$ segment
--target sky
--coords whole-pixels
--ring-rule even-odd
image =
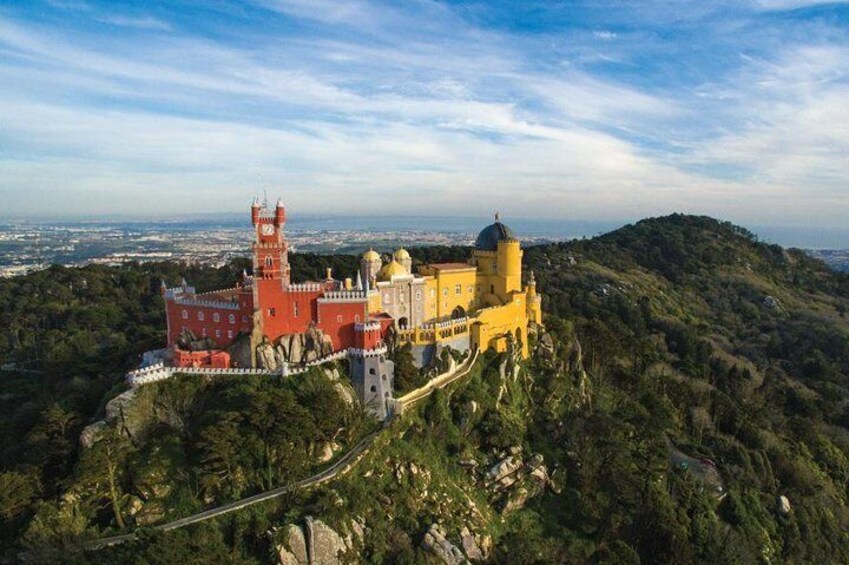
[[[576,220],[627,221],[674,212],[706,214],[748,225],[841,230],[849,217],[849,3],[812,0],[598,0],[560,2],[526,1],[228,0],[0,0],[0,217],[148,215],[244,211],[256,192],[282,197],[290,214],[490,216]]]

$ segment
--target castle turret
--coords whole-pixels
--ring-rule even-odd
[[[256,226],[258,224],[260,217],[262,206],[258,198],[259,197],[255,197],[252,203],[251,208],[251,221],[253,226]]]
[[[281,227],[285,224],[285,208],[282,202],[282,199],[278,199],[275,209],[275,220],[274,222],[276,226]]]
[[[379,322],[355,323],[354,330],[354,347],[349,350],[352,383],[355,389],[364,409],[383,421],[392,413],[391,405],[393,400],[394,370],[394,363],[386,358],[387,349],[382,340],[381,333],[381,326]]]
[[[364,284],[370,287],[374,287],[377,275],[381,268],[382,264],[380,255],[371,248],[367,252],[362,255],[361,262],[361,273]]]
[[[534,272],[530,270],[529,279],[526,288],[526,306],[528,321],[541,325],[542,324],[541,303],[541,296],[536,293],[536,284]]]
[[[408,274],[412,274],[412,260],[410,254],[402,247],[397,250],[393,255],[394,261],[403,266]]]
[[[505,294],[515,291],[521,290],[521,270],[522,252],[519,240],[510,238],[502,240],[498,242],[497,247],[496,266],[497,274],[503,281]]]

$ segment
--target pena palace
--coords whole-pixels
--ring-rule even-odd
[[[169,363],[175,367],[246,368],[276,368],[285,364],[301,363],[343,351],[383,351],[384,344],[411,344],[418,364],[426,364],[440,345],[462,350],[506,350],[510,347],[528,357],[528,329],[541,322],[541,302],[532,273],[523,283],[521,246],[511,230],[497,218],[480,232],[468,262],[421,264],[414,273],[411,256],[401,248],[385,260],[371,248],[361,256],[359,272],[354,279],[335,280],[329,270],[324,281],[291,281],[288,257],[289,248],[284,231],[287,211],[279,200],[273,210],[256,198],[251,206],[253,275],[244,274],[233,288],[199,294],[184,281],[178,288],[161,288],[166,304],[167,335]]]

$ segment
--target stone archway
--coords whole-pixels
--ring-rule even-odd
[[[451,316],[451,319],[458,319],[466,317],[466,312],[465,310],[462,306],[458,306],[453,309]]]
[[[398,319],[398,325],[399,329],[404,330],[408,329],[409,325],[409,321],[407,317],[402,317]]]

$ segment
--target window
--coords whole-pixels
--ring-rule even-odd
[[[443,296],[447,297],[449,292],[448,288],[444,288],[443,291]]]
[[[376,392],[376,386],[374,385],[373,384],[370,388],[371,392],[374,393]]]
[[[202,337],[207,337],[207,330],[204,326],[204,328],[202,328]]]
[[[274,308],[269,308],[268,311],[269,316],[274,317],[276,316],[276,309]]]
[[[388,304],[392,302],[392,297],[390,293],[389,292],[385,292],[383,296],[383,298],[384,302]]]
[[[337,323],[342,323],[343,319],[342,315],[337,315],[336,319]]]
[[[432,299],[436,297],[436,289],[431,289],[430,295]]]
[[[298,302],[294,302],[293,305],[293,313],[294,317],[298,317],[299,315],[299,304]]]
[[[473,294],[474,292],[474,287],[471,285],[469,285],[467,290],[469,294]]]
[[[374,368],[370,368],[369,370],[369,374],[371,375],[375,375],[376,373],[375,369]]]
[[[416,291],[415,298],[416,301],[421,301],[422,299],[422,290],[420,289],[419,289]]]
[[[462,293],[462,287],[460,284],[456,284],[458,285],[455,285],[455,294],[457,295],[461,295]]]
[[[405,293],[402,292],[399,296],[399,301],[402,303],[406,302],[405,301]]]
[[[187,310],[183,309],[182,312],[182,319],[188,319],[189,315]]]
[[[273,261],[272,257],[268,256],[270,257],[266,257],[265,261],[265,265],[268,267],[274,266],[273,265]]]
[[[232,330],[228,330],[227,333],[227,337],[230,339],[234,338],[233,337],[233,332]]]
[[[220,316],[218,313],[214,313],[213,316],[213,321],[216,323],[220,322]]]
[[[228,319],[229,323],[231,324],[235,324],[236,320],[236,319],[235,315],[231,314]]]
[[[493,294],[495,293],[494,285],[491,285],[490,293]]]
[[[216,338],[220,338],[221,336],[221,331],[217,329],[215,331],[215,336]]]
[[[197,315],[197,319],[200,321],[204,321],[205,318],[204,313],[203,311],[198,311]]]

